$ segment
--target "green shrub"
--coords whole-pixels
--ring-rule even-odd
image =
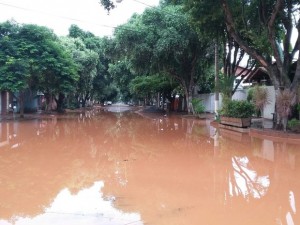
[[[193,98],[195,99],[192,99],[192,103],[194,110],[194,111],[196,114],[200,114],[205,112],[205,107],[203,103],[202,104],[202,99],[197,98]]]
[[[288,128],[292,130],[298,129],[296,128],[300,126],[300,121],[295,118],[294,118],[288,121]]]
[[[220,115],[229,117],[242,118],[248,118],[252,116],[254,114],[255,110],[255,106],[251,103],[247,101],[231,100],[227,100],[229,101],[224,102],[222,110],[220,111]]]
[[[251,102],[252,100],[253,102],[254,88],[252,87],[248,89],[247,101]]]

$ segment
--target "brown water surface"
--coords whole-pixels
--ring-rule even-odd
[[[52,116],[20,121],[7,121],[0,124],[0,225],[148,225],[270,225],[293,225],[300,224],[298,208],[300,199],[300,145],[251,137],[211,127],[209,121],[188,119],[179,116],[143,117],[135,113],[118,108],[111,107],[110,111],[92,111],[61,116]]]

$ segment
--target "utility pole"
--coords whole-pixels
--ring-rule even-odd
[[[219,56],[218,49],[218,43],[216,39],[215,44],[215,114],[216,118],[218,117],[219,103],[219,64],[218,60]]]

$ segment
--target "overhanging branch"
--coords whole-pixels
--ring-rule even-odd
[[[254,49],[250,48],[250,46],[245,42],[242,39],[236,31],[234,27],[234,22],[233,17],[229,8],[228,4],[226,0],[220,0],[221,3],[224,11],[227,30],[231,36],[240,46],[243,49],[253,58],[257,60],[260,64],[266,68],[270,66],[270,64],[265,58],[265,57],[260,54]]]

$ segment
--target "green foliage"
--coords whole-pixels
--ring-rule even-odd
[[[287,126],[287,127],[293,131],[298,132],[300,132],[300,121],[295,118],[294,118],[290,120],[289,119]]]
[[[162,92],[171,86],[170,79],[164,76],[158,75],[153,75],[151,76],[138,76],[131,80],[129,87],[131,93],[136,95],[139,97],[147,97],[147,96],[158,92]],[[173,89],[172,87],[169,89]]]
[[[215,119],[216,122],[220,123],[221,121],[220,114],[220,110],[218,114],[216,114]]]
[[[76,25],[75,26],[74,24],[70,26],[69,30],[69,34],[68,36],[72,38],[79,38],[83,40],[90,38],[96,37],[95,36],[95,35],[89,32],[84,31]]]
[[[255,108],[253,104],[247,101],[231,100],[227,100],[229,101],[224,102],[222,110],[220,111],[220,115],[229,117],[242,118],[248,118],[252,116],[255,111]]]
[[[61,41],[68,50],[77,66],[77,71],[79,75],[79,80],[76,85],[76,92],[75,97],[77,100],[79,106],[79,100],[85,107],[85,102],[89,99],[100,101],[111,100],[117,96],[119,90],[113,82],[113,78],[109,71],[109,66],[111,63],[112,40],[107,38],[99,38],[89,32],[84,31],[76,25],[72,25],[70,28],[68,37],[61,38]]]
[[[220,84],[219,85],[219,90],[222,94],[224,98],[231,98],[233,91],[233,86],[235,78],[235,76],[224,76],[224,74],[223,73],[219,80]]]
[[[300,125],[300,121],[298,119],[294,118],[288,121],[288,127],[291,128],[295,127]]]
[[[117,87],[113,84],[111,84],[107,86],[103,89],[102,94],[100,97],[100,100],[104,101],[107,100],[111,101],[115,101],[117,97],[119,92]]]
[[[111,10],[115,8],[115,6],[113,2],[114,1],[108,0],[100,0],[100,2],[104,8],[105,9],[109,12]]]
[[[265,86],[260,86],[256,85],[255,87],[251,87],[249,90],[247,98],[247,100],[252,102],[254,105],[258,113],[262,114],[262,112],[265,106],[271,102],[268,90]]]
[[[20,59],[16,59],[13,57],[8,56],[7,59],[7,63],[6,61],[3,65],[0,61],[0,89],[9,91],[16,92],[20,90],[24,90],[29,87],[29,77],[30,79],[29,66],[25,62]]]
[[[215,37],[220,39],[223,35],[225,28],[224,18],[222,8],[220,4],[220,1],[216,0],[199,1],[183,0],[184,5],[184,9],[191,15],[191,19],[200,36],[205,38],[208,41],[214,41]]]
[[[206,40],[215,40],[219,43],[223,43],[228,49],[230,45],[237,45],[243,48],[241,52],[246,52],[267,70],[274,84],[276,89],[280,86],[289,87],[293,89],[298,86],[297,83],[298,75],[293,78],[289,77],[291,65],[299,58],[295,54],[299,48],[294,40],[293,36],[299,36],[299,28],[300,23],[299,18],[299,0],[284,1],[266,0],[261,1],[237,0],[229,0],[225,1],[213,0],[204,0],[198,1],[188,0],[184,0],[184,7],[190,14],[196,28],[198,32],[206,36]],[[223,61],[230,65],[233,61],[232,54],[228,54],[227,59]]]
[[[202,101],[202,99],[197,98],[193,98],[195,99],[192,99],[192,106],[193,104],[194,111],[197,115],[201,114],[205,112],[205,107]]]
[[[187,96],[193,93],[191,89],[200,78],[206,75],[206,69],[211,66],[212,58],[212,54],[206,54],[210,50],[207,42],[200,39],[195,31],[191,26],[188,14],[184,13],[181,6],[175,5],[169,5],[165,7],[157,7],[148,9],[141,15],[136,15],[131,18],[128,23],[118,27],[115,31],[116,50],[120,52],[120,57],[126,58],[130,62],[132,71],[136,74],[150,75],[157,74],[164,74],[179,82],[185,94],[187,101],[191,100]],[[191,104],[188,104],[190,110]],[[146,89],[143,89],[140,93]]]
[[[21,29],[20,26],[12,22],[7,22],[0,24],[0,47],[0,89],[15,92],[20,90],[24,90],[29,87],[30,69],[29,61],[28,57],[22,55],[22,50],[26,48],[26,42],[21,42],[21,40],[17,38],[19,30]]]
[[[247,97],[247,101],[252,102],[253,101],[254,89],[253,87],[252,87],[248,89]]]
[[[78,78],[76,73],[75,66],[70,55],[65,50],[54,33],[50,30],[48,28],[35,25],[19,25],[12,22],[5,22],[0,25],[1,46],[0,51],[0,89],[4,89],[13,92],[18,91],[22,91],[28,88],[56,94],[63,92],[69,92],[73,90],[74,84]]]
[[[215,77],[214,66],[207,66],[207,67],[203,72],[203,73],[199,78],[197,82],[198,88],[199,86],[199,90],[198,94],[208,93],[212,93],[214,91],[215,81]]]
[[[130,63],[126,60],[121,60],[119,61],[114,63],[110,63],[109,66],[108,71],[110,75],[111,75],[114,82],[118,87],[119,88],[121,100],[125,101],[126,102],[130,101],[133,96],[129,89],[129,85],[132,79],[134,79],[135,75],[131,72],[130,67]]]
[[[300,103],[298,103],[296,107],[296,108],[300,113]]]

